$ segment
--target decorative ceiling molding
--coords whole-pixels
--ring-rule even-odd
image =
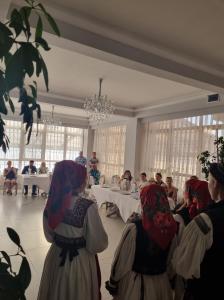
[[[136,117],[142,119],[142,122],[151,121],[151,122],[156,121],[181,118],[193,116],[203,115],[215,113],[220,113],[224,112],[223,98],[220,102],[210,103],[208,103],[208,101],[207,97],[200,97],[202,98],[195,99],[188,102],[182,103],[178,104],[180,105],[175,104],[154,108],[144,112],[136,114]]]

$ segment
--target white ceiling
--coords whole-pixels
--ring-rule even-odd
[[[196,58],[200,61],[212,66],[223,72],[224,62],[224,41],[223,37],[224,29],[223,23],[224,7],[224,1],[220,0],[190,0],[186,1],[180,0],[171,0],[167,1],[161,0],[115,0],[111,1],[99,0],[52,0],[45,3],[53,3],[63,8],[71,13],[81,14],[86,18],[95,20],[109,26],[145,39],[172,51],[190,58]]]
[[[149,106],[153,104],[166,102],[168,98],[175,98],[189,96],[200,93],[208,93],[193,87],[182,84],[143,73],[97,59],[53,46],[51,51],[45,53],[44,56],[48,68],[50,81],[50,90],[53,94],[65,96],[75,100],[80,99],[84,101],[85,97],[98,93],[98,81],[100,77],[104,77],[102,92],[107,95],[113,101],[116,106],[128,108],[139,108],[143,106]],[[39,88],[44,91],[44,84],[42,79],[39,83]]]
[[[49,73],[50,83],[50,91],[48,95],[44,93],[45,89],[42,79],[38,81],[40,93],[40,101],[57,104],[62,108],[58,111],[67,110],[67,114],[84,116],[85,114],[82,109],[85,97],[98,93],[98,81],[100,77],[104,78],[102,92],[112,100],[117,108],[116,112],[121,115],[143,117],[154,115],[164,115],[182,112],[199,110],[205,108],[208,112],[213,105],[207,106],[207,95],[212,92],[224,93],[224,42],[223,38],[224,28],[223,24],[224,2],[220,0],[172,0],[168,1],[160,0],[115,0],[111,1],[99,0],[42,0],[46,5],[48,10],[60,25],[62,36],[61,40],[50,34],[49,27],[44,35],[52,46],[52,50],[44,54]],[[16,5],[21,5],[23,0],[11,0]],[[214,104],[218,110],[221,106]],[[71,107],[78,109],[72,112]]]

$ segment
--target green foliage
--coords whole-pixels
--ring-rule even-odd
[[[216,140],[214,140],[214,145],[215,145],[217,150],[216,153],[217,154],[213,154],[207,150],[199,154],[197,158],[202,168],[202,173],[204,173],[206,180],[208,180],[209,172],[209,167],[212,162],[218,162],[224,165],[224,137],[220,137]]]
[[[36,118],[41,119],[41,109],[39,104],[37,104],[37,85],[35,81],[28,89],[25,81],[35,75],[38,77],[42,75],[44,79],[47,92],[49,89],[49,80],[47,67],[41,54],[40,49],[47,51],[51,50],[48,43],[43,37],[43,17],[47,21],[56,35],[60,36],[60,32],[56,23],[50,14],[46,10],[43,5],[36,0],[25,0],[27,5],[24,6],[19,9],[14,9],[11,13],[9,20],[5,23],[0,22],[0,103],[0,146],[5,153],[9,146],[9,140],[5,133],[4,121],[2,119],[2,114],[7,115],[8,111],[8,107],[14,114],[15,110],[12,99],[10,97],[10,92],[15,88],[19,90],[19,101],[21,104],[21,109],[20,114],[22,117],[25,125],[27,136],[27,143],[29,143],[32,131],[34,116],[34,112],[38,113]],[[37,14],[37,22],[34,35],[31,31],[30,19],[33,14]]]
[[[9,300],[26,300],[25,292],[29,285],[31,281],[31,270],[23,249],[20,243],[20,239],[16,231],[11,228],[7,228],[8,234],[13,243],[17,245],[18,249],[16,254],[10,255],[4,251],[0,251],[0,299]],[[18,273],[14,272],[12,266],[11,257],[17,257],[21,259],[21,264]]]

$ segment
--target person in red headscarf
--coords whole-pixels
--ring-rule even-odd
[[[184,202],[182,206],[179,208],[175,209],[174,213],[179,215],[182,219],[180,220],[178,219],[180,223],[186,226],[191,220],[201,212],[207,208],[212,202],[208,187],[208,183],[207,181],[203,181],[195,178],[190,178],[192,179],[187,180],[185,184]],[[176,217],[175,218],[177,221]]]
[[[185,285],[186,289],[183,299],[191,299],[196,300],[207,299],[216,300],[223,299],[223,281],[222,274],[224,267],[224,238],[223,240],[224,232],[224,166],[219,163],[211,163],[209,167],[209,178],[208,187],[213,202],[202,212],[195,217],[185,228],[179,244],[174,253],[172,262],[175,272],[187,280]]]
[[[75,300],[97,300],[101,299],[100,290],[100,273],[99,266],[96,254],[104,250],[108,244],[108,239],[103,227],[96,204],[94,202],[83,197],[83,192],[85,188],[87,173],[85,167],[72,161],[67,160],[56,163],[53,175],[49,195],[44,212],[43,222],[46,239],[52,244],[47,255],[45,262],[38,295],[38,300]]]
[[[161,186],[153,184],[149,186],[144,187],[141,193],[142,218],[132,223],[126,225],[121,240],[115,253],[114,259],[112,264],[110,280],[106,282],[106,287],[116,300],[134,300],[139,299],[162,300],[169,300],[173,299],[172,292],[167,273],[168,257],[171,257],[171,252],[174,250],[175,238],[177,231],[177,224],[173,218],[169,206],[168,200],[165,191]]]

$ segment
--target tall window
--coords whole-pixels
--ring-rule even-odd
[[[17,121],[6,120],[6,132],[10,140],[10,148],[5,155],[1,150],[0,153],[0,172],[2,173],[8,160],[13,160],[13,166],[21,170],[32,158],[35,162],[35,166],[40,167],[41,161],[45,161],[50,171],[52,171],[56,162],[65,159],[74,159],[83,148],[84,129],[60,126],[51,126],[40,124],[33,124],[33,131],[31,136],[30,143],[26,146],[26,138],[24,129],[21,122]]]
[[[25,165],[27,164],[29,160],[33,159],[35,162],[35,164],[38,168],[43,158],[42,152],[43,154],[44,137],[45,131],[44,133],[44,128],[45,128],[43,124],[39,124],[37,128],[37,124],[33,124],[33,129],[30,141],[31,142],[27,145],[25,145],[23,161],[23,165]]]
[[[53,169],[56,162],[64,159],[65,136],[65,128],[61,126],[47,126],[46,141],[45,160],[47,164],[51,170]]]
[[[200,152],[207,150],[214,152],[216,150],[213,144],[218,135],[220,136],[224,134],[224,114],[214,114],[216,115],[211,115],[192,117],[181,119],[150,123],[146,123],[142,124],[141,156],[140,161],[141,171],[147,171],[151,177],[158,171],[162,172],[165,176],[172,175],[174,179],[174,183],[182,190],[185,181],[192,175],[196,175],[203,178],[201,172],[201,168],[198,162],[197,157]]]
[[[0,152],[0,170],[2,174],[8,160],[12,160],[13,164],[14,167],[19,168],[19,158],[20,152],[21,132],[21,122],[20,122],[8,120],[5,121],[6,127],[6,133],[10,140],[10,148],[5,155],[1,149]]]
[[[66,132],[67,132],[66,151],[66,159],[70,159],[73,160],[78,156],[80,151],[83,150],[84,134],[84,133],[83,129],[66,127]]]
[[[120,175],[123,173],[124,163],[125,142],[126,136],[126,126],[115,126],[117,127],[101,128],[95,130],[94,141],[94,149],[97,153],[97,157],[99,160],[99,168],[103,176],[104,174],[108,182],[113,175]]]

